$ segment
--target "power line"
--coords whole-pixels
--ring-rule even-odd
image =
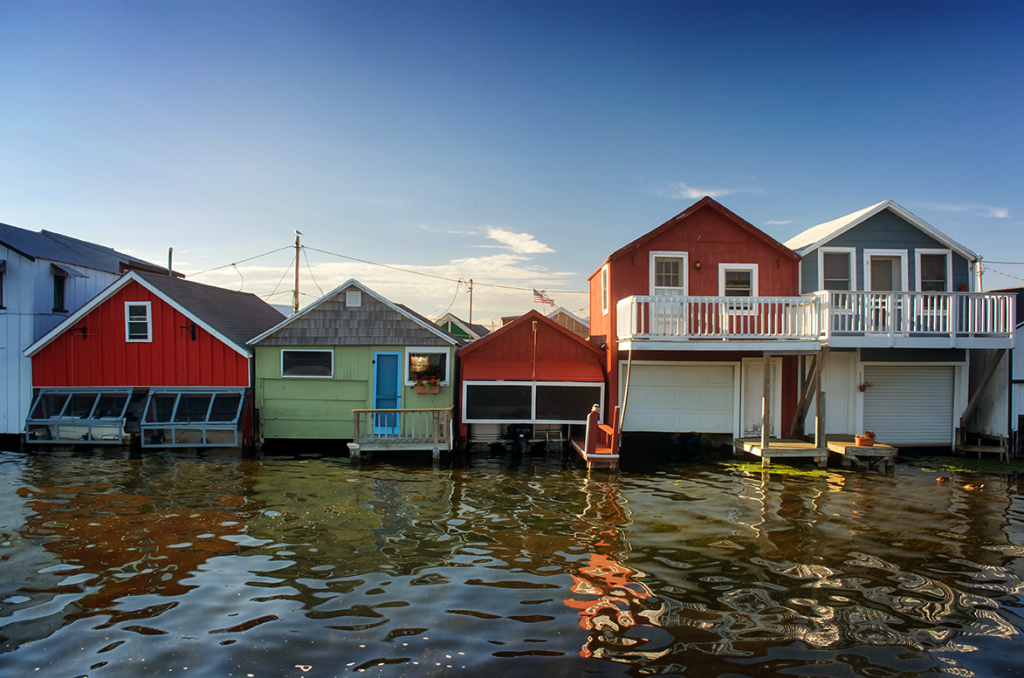
[[[259,258],[281,251],[288,249],[292,249],[292,245],[287,247],[284,247],[238,261],[195,273],[189,275],[193,277],[232,266]]]

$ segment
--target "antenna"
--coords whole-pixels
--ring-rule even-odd
[[[294,233],[296,234],[295,243],[295,275],[293,299],[293,314],[297,313],[299,309],[299,277],[300,255],[300,240],[301,232],[295,230]]]

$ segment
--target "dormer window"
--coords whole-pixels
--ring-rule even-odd
[[[152,327],[151,302],[125,302],[126,342],[152,342]]]

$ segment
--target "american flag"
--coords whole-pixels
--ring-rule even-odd
[[[533,289],[533,303],[541,303],[548,304],[554,306],[554,301],[550,298],[546,296],[541,292],[539,292],[535,289]]]

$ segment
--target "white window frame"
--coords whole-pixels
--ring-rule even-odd
[[[848,264],[850,280],[850,286],[848,290],[831,290],[838,292],[847,291],[852,292],[857,290],[856,248],[852,247],[822,247],[818,249],[818,283],[817,290],[821,291],[825,291],[824,259],[824,254],[846,254],[849,260]]]
[[[313,349],[304,349],[282,348],[280,356],[280,372],[281,378],[288,379],[332,379],[334,376],[334,367],[335,357],[334,352],[331,348]],[[307,352],[328,353],[330,356],[330,375],[284,375],[284,356],[286,352],[295,353]]]
[[[609,269],[608,265],[603,265],[599,275],[600,299],[602,315],[608,315],[610,308],[610,297],[609,274]]]
[[[656,258],[672,258],[681,260],[680,272],[682,295],[677,296],[689,296],[688,268],[688,253],[684,251],[650,251],[649,256],[649,296],[657,296],[655,283],[656,279],[656,266],[655,262]],[[673,288],[660,288],[663,289],[675,289]]]
[[[546,382],[515,380],[509,381],[474,380],[461,382],[461,413],[463,422],[469,424],[499,424],[504,425],[517,421],[528,422],[532,424],[549,424],[553,425],[570,424],[586,424],[585,420],[561,420],[537,419],[537,387],[553,386],[558,387],[600,388],[599,405],[604,402],[605,392],[605,382]],[[471,386],[528,386],[531,390],[530,418],[525,420],[495,419],[469,419],[468,414],[468,391]],[[599,421],[603,421],[603,412],[601,412]]]
[[[895,249],[863,249],[863,260],[864,290],[869,292],[876,291],[871,289],[870,261],[872,256],[887,257],[898,257],[900,260],[901,274],[901,285],[902,289],[898,292],[905,292],[909,291],[909,278],[907,262],[908,258],[908,251]]]
[[[405,386],[410,386],[414,384],[413,380],[410,377],[410,359],[413,354],[424,353],[433,353],[446,354],[445,365],[445,374],[443,379],[440,383],[441,386],[449,386],[450,380],[452,357],[451,353],[447,347],[431,346],[433,347],[406,347],[404,351],[403,370],[403,378]]]
[[[921,255],[944,255],[946,258],[946,287],[945,292],[951,292],[953,283],[952,280],[952,249],[915,249],[915,277],[916,291],[922,292],[922,272]]]
[[[719,285],[718,289],[720,297],[726,297],[725,284],[726,276],[726,272],[731,271],[749,271],[751,274],[751,294],[749,298],[758,297],[758,264],[734,263],[720,263],[718,268],[719,280]],[[745,297],[736,297],[736,299],[742,299]]]
[[[153,327],[152,302],[148,301],[125,301],[125,341],[128,343],[151,343],[153,338]],[[147,334],[146,338],[132,338],[130,328],[131,323],[130,314],[130,308],[139,306],[146,307],[146,318]]]

